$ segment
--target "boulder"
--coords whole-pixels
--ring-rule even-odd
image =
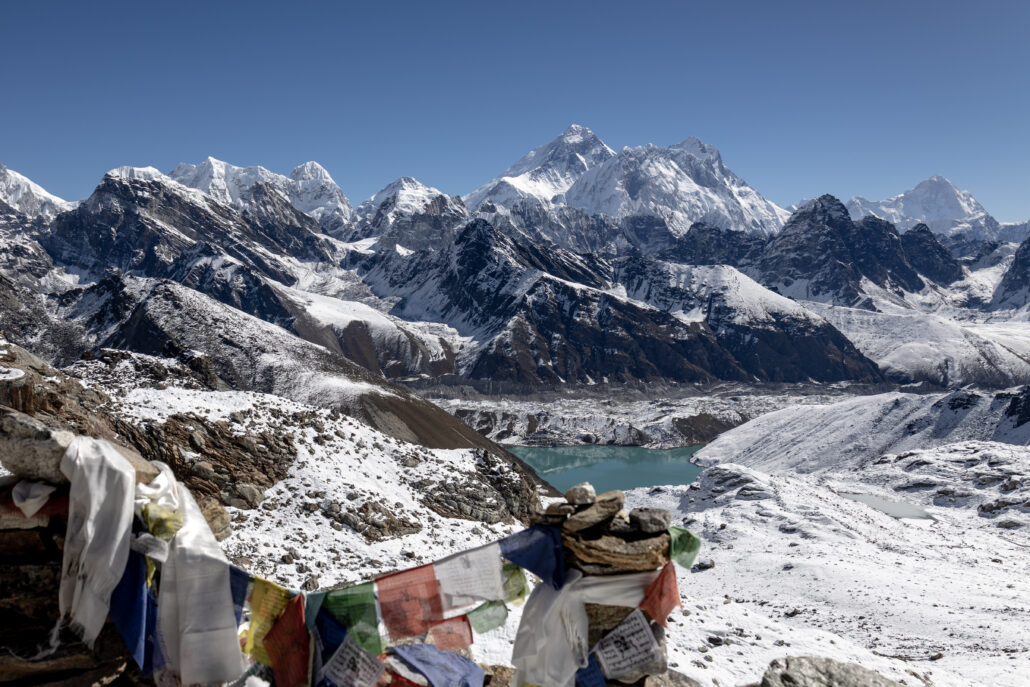
[[[75,435],[69,431],[54,428],[37,419],[7,407],[0,406],[0,464],[15,475],[56,484],[62,484],[68,481],[60,469],[61,459]],[[148,484],[158,473],[157,468],[131,449],[116,444],[112,444],[132,465],[135,470],[138,482]]]
[[[788,657],[772,661],[763,677],[760,687],[901,687],[900,683],[888,679],[856,664],[839,662],[831,659],[812,657]]]
[[[589,483],[586,482],[575,485],[565,492],[566,501],[570,504],[577,505],[589,505],[594,503],[596,499],[596,493],[594,487]]]
[[[670,536],[666,532],[658,536],[634,541],[628,541],[612,535],[605,535],[590,539],[566,533],[562,540],[571,564],[589,575],[608,575],[629,572],[639,572],[659,569],[667,563],[670,541]]]
[[[643,533],[652,534],[657,534],[668,530],[671,523],[671,516],[668,510],[652,508],[636,508],[629,512],[629,520],[630,524]]]
[[[622,508],[625,503],[625,495],[622,491],[617,490],[604,493],[596,497],[596,501],[585,509],[569,517],[564,524],[565,532],[580,532],[614,517]]]

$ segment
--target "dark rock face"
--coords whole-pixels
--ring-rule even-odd
[[[918,273],[942,285],[948,285],[962,278],[963,274],[961,265],[954,257],[949,250],[938,241],[936,235],[924,224],[920,224],[901,235],[903,250],[908,261]]]
[[[991,307],[996,309],[1013,308],[1021,307],[1030,301],[1030,237],[1021,243],[1016,251],[1013,262],[1005,273],[993,296]]]
[[[790,296],[820,300],[830,300],[836,304],[853,306],[862,305],[861,280],[864,276],[877,285],[892,290],[920,291],[924,284],[906,259],[898,233],[889,222],[868,216],[856,224],[843,204],[833,196],[825,195],[797,210],[781,231],[770,239],[753,270],[762,283]]]
[[[755,234],[723,228],[701,222],[695,222],[685,234],[676,239],[673,245],[657,255],[662,260],[689,265],[729,265],[735,267],[743,267],[752,263],[759,257],[766,242],[764,238]]]

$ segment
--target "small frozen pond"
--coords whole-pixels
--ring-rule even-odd
[[[933,519],[931,515],[921,508],[911,504],[891,501],[868,493],[847,493],[841,492],[840,495],[851,500],[862,503],[895,518],[916,519]]]
[[[687,484],[693,482],[703,469],[690,462],[690,458],[702,446],[694,446],[671,449],[651,449],[640,447],[614,446],[523,447],[506,447],[535,469],[541,477],[563,492],[577,483],[588,482],[593,484],[598,493],[616,489],[626,490],[641,487]]]

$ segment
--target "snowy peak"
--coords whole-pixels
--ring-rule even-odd
[[[847,204],[848,210],[855,219],[868,215],[874,215],[891,222],[903,231],[922,223],[928,225],[933,232],[951,237],[961,235],[974,240],[995,240],[998,236],[1000,225],[969,192],[958,188],[948,179],[940,175],[934,175],[901,194],[879,201],[871,201],[861,197],[853,197]]]
[[[48,220],[60,213],[73,208],[76,204],[64,200],[50,193],[24,176],[0,164],[0,200],[30,218],[41,217]]]
[[[558,137],[546,144],[532,150],[506,170],[502,175],[465,197],[466,204],[474,210],[488,201],[509,208],[519,199],[530,197],[546,202],[567,190],[583,173],[613,157],[615,153],[588,128],[573,123]]]
[[[719,227],[767,235],[777,232],[790,214],[767,200],[725,166],[717,149],[691,137],[676,145],[661,148],[652,144],[624,149],[612,158],[584,173],[563,196],[564,203],[592,214],[604,214],[620,220],[635,215],[663,217],[674,235],[683,235],[694,222],[704,222]]]
[[[424,211],[426,206],[439,196],[446,196],[442,192],[435,188],[427,186],[412,177],[401,177],[388,185],[364,202],[359,205],[356,212],[359,217],[367,217],[374,214],[388,204],[390,212],[401,215],[409,215],[418,214]]]
[[[349,201],[326,170],[316,162],[307,162],[295,168],[289,177],[274,173],[260,166],[240,167],[209,157],[199,164],[180,164],[168,175],[175,181],[203,192],[221,202],[232,205],[241,210],[246,209],[252,196],[250,192],[257,183],[266,184],[282,193],[295,208],[314,217],[327,233],[338,230],[353,217],[353,209]]]

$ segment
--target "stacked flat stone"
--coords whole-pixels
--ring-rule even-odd
[[[639,508],[625,512],[625,493],[618,490],[597,494],[590,483],[582,483],[571,487],[565,494],[565,502],[554,502],[532,519],[534,523],[561,527],[566,564],[588,576],[606,576],[657,570],[669,562],[670,537],[667,531],[672,521],[668,511],[650,508]],[[635,608],[597,604],[586,604],[589,626],[588,642],[592,646],[619,625]],[[690,683],[670,683],[666,659],[664,629],[652,621],[651,627],[661,648],[660,660],[643,669],[635,682],[608,681],[609,685],[623,687],[628,684],[639,686]]]

